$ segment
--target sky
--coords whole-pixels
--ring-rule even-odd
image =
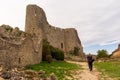
[[[75,28],[77,31],[80,39],[83,46],[84,52],[88,54],[88,53],[97,54],[96,52],[99,50],[104,49],[106,49],[110,55],[117,47],[120,42],[120,35],[119,37],[120,31],[120,0],[0,0],[0,25],[4,24],[9,25],[13,27],[18,27],[22,30],[24,30],[25,26],[26,7],[29,4],[35,4],[44,9],[45,12],[47,17],[48,22],[52,25],[57,27],[66,28]]]

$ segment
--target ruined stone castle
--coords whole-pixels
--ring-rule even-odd
[[[7,25],[2,25],[0,28],[0,65],[12,67],[18,67],[25,66],[31,64],[36,64],[41,62],[42,58],[42,40],[46,38],[51,45],[64,51],[65,52],[65,56],[67,56],[69,51],[75,50],[74,49],[74,47],[79,47],[79,51],[78,56],[81,57],[79,58],[84,57],[83,48],[80,40],[78,36],[77,31],[73,28],[63,29],[52,26],[47,22],[47,19],[45,13],[42,8],[41,8],[36,5],[28,5],[26,11],[26,19],[25,28],[25,32],[21,31],[17,28],[14,29]]]

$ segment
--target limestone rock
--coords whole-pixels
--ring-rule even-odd
[[[55,74],[53,73],[51,73],[50,76],[50,80],[58,80]]]
[[[10,79],[11,77],[11,73],[7,71],[5,73],[4,71],[1,75],[2,78],[6,79]]]
[[[117,49],[116,50],[112,52],[111,58],[120,58],[120,44],[119,44]]]
[[[44,75],[45,73],[45,71],[41,70],[37,73],[40,75]]]

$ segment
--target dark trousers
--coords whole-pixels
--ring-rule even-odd
[[[88,62],[88,66],[90,71],[92,71],[92,66],[93,68],[92,63],[93,62]]]

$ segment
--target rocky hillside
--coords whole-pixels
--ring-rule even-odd
[[[119,44],[117,49],[116,50],[112,52],[111,58],[120,58],[120,44]]]

